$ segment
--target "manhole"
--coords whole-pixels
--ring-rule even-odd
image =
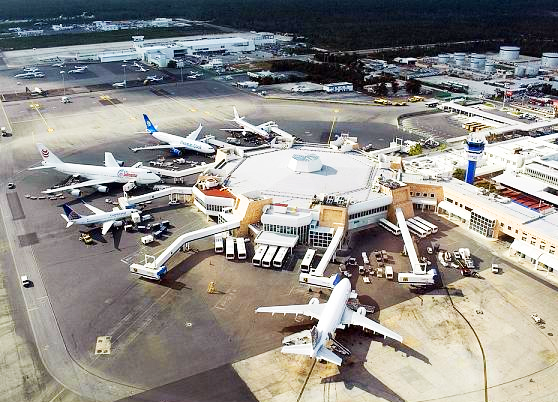
[[[111,351],[111,336],[101,336],[97,338],[97,339],[95,347],[95,355],[110,355]]]

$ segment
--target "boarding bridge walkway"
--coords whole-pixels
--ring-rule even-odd
[[[437,273],[436,269],[431,269],[427,272],[427,263],[420,263],[414,244],[407,226],[404,214],[400,208],[396,208],[396,217],[401,234],[404,241],[406,251],[410,261],[412,272],[402,272],[398,273],[398,282],[415,286],[428,286],[434,284]]]
[[[172,170],[164,169],[148,166],[143,166],[145,169],[162,176],[170,177],[175,178],[179,178],[195,174],[200,173],[210,168],[214,168],[217,164],[217,162],[207,163],[208,164],[193,167],[181,170]]]
[[[241,227],[240,226],[240,220],[235,219],[230,221],[186,233],[180,236],[157,257],[145,255],[144,264],[130,264],[130,272],[145,278],[159,280],[166,274],[167,270],[165,263],[175,254],[183,248],[183,246],[190,242]]]
[[[334,256],[337,249],[342,239],[344,232],[344,227],[342,226],[337,228],[332,239],[317,267],[312,269],[309,274],[302,273],[299,277],[299,282],[307,284],[314,284],[318,286],[333,287],[333,278],[323,278],[324,273],[330,261]]]
[[[424,274],[425,270],[421,266],[415,248],[411,235],[408,229],[404,215],[401,209],[397,207],[396,212],[396,216],[397,220],[408,256],[411,264],[412,272],[415,274]]]
[[[159,190],[155,191],[145,194],[128,198],[124,197],[119,198],[118,201],[122,209],[131,204],[137,204],[143,202],[177,194],[182,195],[192,195],[192,187],[169,187]]]

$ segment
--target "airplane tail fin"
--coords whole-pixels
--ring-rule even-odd
[[[342,358],[337,355],[333,352],[325,347],[323,347],[318,350],[316,357],[317,359],[321,359],[337,365],[340,366],[342,363]]]
[[[187,137],[187,138],[196,141],[203,128],[202,124],[200,123],[198,128],[190,133]]]
[[[81,215],[80,215],[75,211],[67,204],[63,204],[63,209],[67,219],[66,219],[68,223],[66,227],[72,226],[70,225],[74,223],[71,221],[81,218]]]
[[[54,164],[62,164],[63,162],[52,152],[43,144],[39,143],[36,145],[42,158],[44,163],[47,164],[53,165]]]
[[[237,110],[235,106],[233,106],[234,115],[235,119],[236,120],[240,119],[240,120],[244,119],[244,116],[240,117]]]
[[[146,114],[143,114],[144,119],[146,126],[147,131],[150,135],[151,134],[158,131],[157,129],[152,123]]]

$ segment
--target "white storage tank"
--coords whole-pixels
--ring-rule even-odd
[[[510,61],[518,60],[519,58],[520,52],[520,48],[516,46],[501,46],[500,49],[499,53],[499,57],[501,60]]]
[[[437,58],[438,64],[448,64],[450,57],[450,55],[448,54],[439,54]]]
[[[463,66],[465,62],[465,53],[457,52],[455,53],[454,54],[454,61],[456,66]]]
[[[551,53],[547,52],[542,54],[541,63],[542,67],[550,68],[554,69],[558,68],[558,53]]]
[[[527,65],[525,73],[527,77],[534,77],[538,75],[540,66],[538,64],[534,63],[531,63]]]
[[[486,56],[483,54],[472,53],[470,57],[470,59],[471,69],[479,71],[484,69],[485,68],[486,60]]]
[[[526,67],[522,65],[519,65],[515,67],[514,73],[515,77],[524,77],[526,73]]]
[[[492,74],[496,71],[495,62],[492,60],[487,60],[485,67],[485,73],[488,74]]]

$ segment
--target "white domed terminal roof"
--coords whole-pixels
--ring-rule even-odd
[[[288,167],[292,170],[296,172],[303,173],[309,173],[319,171],[322,169],[322,163],[319,156],[312,153],[308,154],[294,153],[288,163]]]

